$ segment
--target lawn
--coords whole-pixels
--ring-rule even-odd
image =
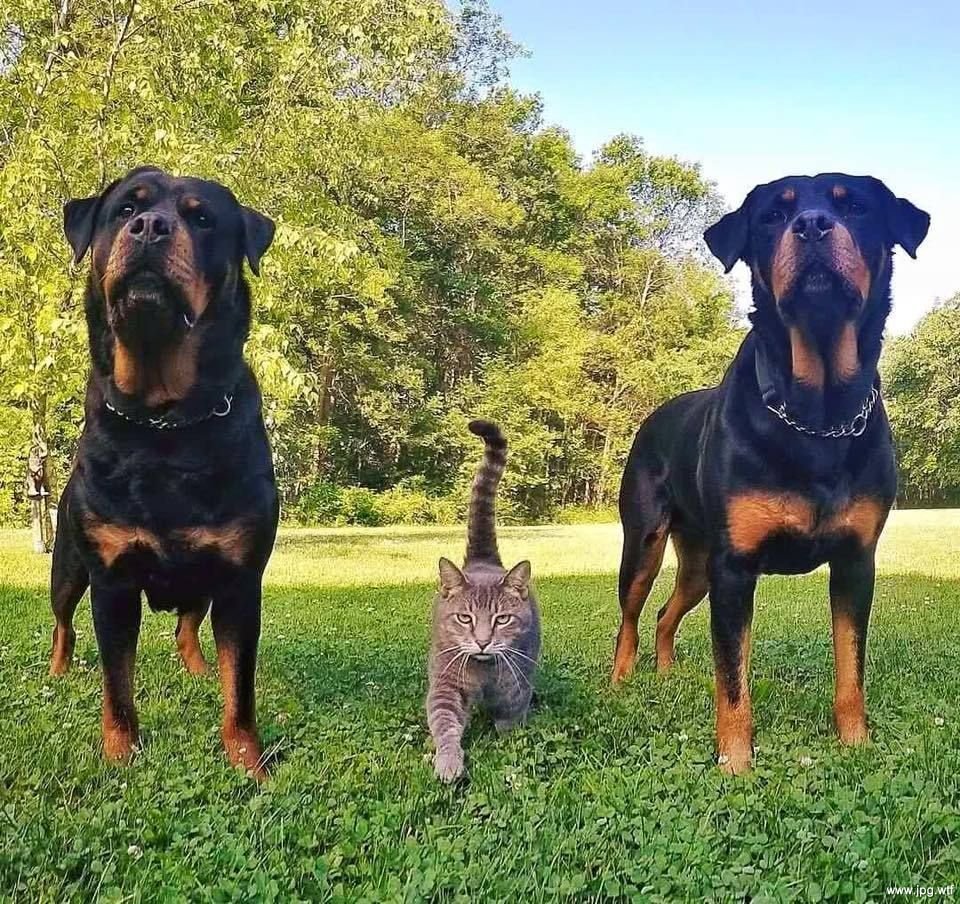
[[[51,622],[45,585],[50,560],[30,553],[26,532],[0,531],[0,892],[17,901],[108,900],[522,900],[634,898],[641,900],[882,900],[888,886],[960,883],[960,512],[897,512],[883,537],[868,663],[868,703],[874,742],[861,750],[841,749],[830,729],[832,662],[825,574],[762,581],[754,626],[753,684],[758,753],[756,770],[746,779],[723,778],[714,765],[712,683],[707,606],[689,616],[678,638],[678,665],[662,680],[651,673],[654,617],[673,581],[669,562],[642,617],[643,657],[633,680],[617,692],[607,686],[618,613],[615,591],[620,529],[615,525],[515,528],[501,532],[506,559],[531,558],[542,604],[545,640],[537,713],[528,728],[501,739],[480,719],[466,738],[470,782],[450,790],[432,777],[422,706],[430,600],[438,555],[458,556],[464,543],[459,529],[285,530],[268,572],[258,688],[262,737],[279,758],[271,780],[260,788],[227,766],[218,744],[219,692],[216,680],[187,677],[174,656],[172,616],[146,612],[141,636],[137,692],[144,748],[126,769],[103,764],[99,748],[100,672],[87,602],[78,611],[77,665],[62,681],[46,677]],[[209,626],[203,627],[203,646],[213,652]]]

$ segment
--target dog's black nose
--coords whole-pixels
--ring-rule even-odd
[[[799,240],[814,242],[821,241],[830,234],[835,224],[835,220],[828,212],[814,211],[802,211],[794,219],[791,227],[793,232]]]
[[[135,240],[145,244],[157,243],[170,238],[172,227],[170,219],[162,213],[151,211],[139,215],[130,220],[128,230]]]

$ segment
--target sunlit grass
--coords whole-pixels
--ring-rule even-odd
[[[502,530],[504,559],[531,558],[542,602],[546,640],[538,711],[528,729],[500,739],[479,719],[467,741],[470,782],[452,791],[438,786],[430,773],[422,706],[430,601],[438,556],[462,553],[463,531],[455,528],[283,531],[268,574],[258,690],[263,738],[280,757],[271,782],[259,789],[227,767],[218,747],[219,692],[215,681],[189,678],[174,659],[171,616],[147,613],[141,638],[137,696],[143,728],[143,751],[128,769],[108,768],[99,756],[99,669],[87,602],[78,610],[78,666],[64,681],[46,677],[51,619],[46,590],[49,559],[30,553],[27,532],[0,531],[0,890],[19,900],[162,899],[520,899],[631,897],[641,899],[881,899],[888,884],[947,884],[960,878],[960,512],[896,512],[883,537],[868,668],[868,697],[874,743],[863,751],[840,749],[829,725],[832,676],[826,574],[761,582],[754,633],[753,682],[759,760],[752,777],[725,781],[713,765],[712,674],[706,605],[683,623],[676,672],[663,681],[651,673],[653,619],[673,579],[668,565],[642,618],[643,653],[636,678],[618,693],[607,686],[618,613],[615,590],[621,536],[617,524]],[[202,643],[213,652],[208,626]]]

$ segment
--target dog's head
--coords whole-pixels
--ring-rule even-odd
[[[243,281],[241,271],[245,256],[253,273],[259,273],[259,261],[273,239],[274,225],[268,218],[240,204],[228,189],[214,181],[172,176],[156,168],[138,168],[107,187],[99,196],[69,201],[64,207],[64,230],[78,263],[91,250],[91,286],[118,352],[130,360],[163,359],[197,330],[225,313],[217,303],[224,297],[234,297]]]
[[[751,268],[757,302],[772,301],[783,322],[820,333],[835,323],[860,319],[872,300],[881,297],[888,303],[891,251],[897,243],[913,258],[927,233],[930,217],[907,200],[897,197],[876,178],[832,173],[813,176],[789,177],[753,188],[739,209],[727,215],[705,232],[705,241],[728,272],[741,259]]]

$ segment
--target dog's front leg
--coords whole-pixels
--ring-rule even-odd
[[[835,684],[834,717],[837,732],[842,743],[852,745],[865,743],[868,739],[864,689],[864,669],[868,626],[874,590],[875,576],[874,549],[870,548],[849,556],[838,557],[830,562],[830,587],[835,665]]]
[[[129,584],[95,579],[90,586],[94,627],[101,658],[103,677],[103,697],[102,730],[105,757],[112,760],[125,761],[130,757],[138,740],[138,720],[133,698],[133,690],[136,650],[141,620],[141,602],[139,588]]]
[[[750,634],[757,575],[728,554],[721,553],[713,557],[710,570],[711,629],[714,655],[717,745],[721,770],[729,774],[739,774],[750,769],[752,757],[753,724],[748,678],[750,651]]]
[[[233,765],[242,766],[260,781],[266,777],[256,723],[255,702],[255,673],[261,614],[261,575],[245,572],[236,576],[213,597],[211,617],[217,651],[224,706],[222,737],[227,756]]]

